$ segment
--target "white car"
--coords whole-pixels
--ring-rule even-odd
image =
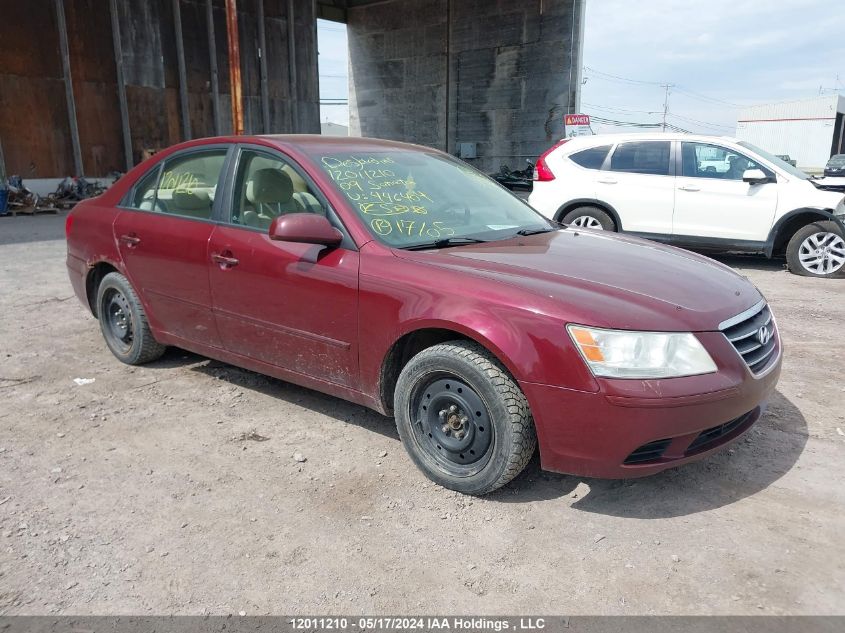
[[[803,171],[752,145],[732,138],[677,134],[622,134],[577,137],[560,141],[537,160],[529,204],[549,218],[562,223],[585,228],[618,231],[697,250],[758,253],[771,257],[785,254],[790,271],[798,274],[821,277],[845,277],[845,195],[820,189]]]

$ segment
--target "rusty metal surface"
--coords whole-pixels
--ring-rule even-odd
[[[232,116],[232,130],[235,135],[243,134],[244,126],[240,58],[240,49],[236,0],[227,0],[226,6],[227,20],[227,35],[229,58],[229,67]]]
[[[116,53],[109,3],[102,0],[63,0],[68,33],[68,51],[82,158],[86,176],[99,177],[141,161],[143,151],[166,147],[181,140],[177,48],[172,0],[120,0],[115,2],[120,47]],[[74,172],[71,136],[60,53],[55,0],[0,0],[0,130],[8,171],[29,178],[63,177]],[[319,121],[313,0],[294,0],[297,78],[296,92],[290,90],[288,0],[263,0],[266,74],[262,73],[259,53],[258,0],[238,0],[236,9],[239,59],[233,68],[240,73],[240,124],[248,132],[289,132],[294,99],[298,99],[300,131],[319,131]],[[226,0],[180,0],[190,127],[194,137],[231,133],[232,122],[229,51],[225,41],[227,30]],[[219,133],[215,123],[211,57],[218,65]],[[118,60],[122,62],[126,97],[126,117],[122,123],[118,83]],[[210,3],[214,41],[208,41]],[[130,134],[129,156],[125,150],[124,129]],[[262,100],[262,74],[266,77],[266,101]]]

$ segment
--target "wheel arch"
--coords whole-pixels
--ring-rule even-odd
[[[378,394],[382,409],[387,415],[393,412],[393,399],[396,385],[401,371],[416,354],[432,346],[452,340],[463,340],[476,342],[497,359],[513,378],[517,380],[515,369],[503,351],[486,337],[459,324],[451,322],[427,322],[415,324],[404,331],[391,345],[382,360],[379,376]]]
[[[802,227],[813,222],[821,220],[831,220],[838,224],[845,235],[845,224],[833,214],[831,209],[804,207],[790,211],[777,220],[770,231],[764,250],[765,255],[770,258],[776,255],[783,254],[790,239],[794,233]]]
[[[97,290],[103,278],[108,274],[112,272],[122,272],[118,266],[113,262],[106,260],[102,260],[90,264],[85,281],[86,296],[89,309],[95,318],[99,316],[97,312]]]
[[[553,219],[557,222],[561,222],[562,218],[570,211],[580,206],[591,206],[596,207],[608,213],[614,221],[617,231],[621,232],[623,229],[619,214],[613,206],[605,202],[596,199],[580,198],[569,201],[560,207],[554,215]]]

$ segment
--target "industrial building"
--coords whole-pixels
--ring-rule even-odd
[[[578,110],[584,0],[198,0],[0,0],[0,172],[35,179],[82,175],[95,178],[126,170],[150,153],[185,139],[233,133],[320,133],[317,37],[317,17],[347,23],[350,52],[350,133],[421,143],[464,156],[485,170],[537,156],[563,134],[563,115]]]
[[[820,173],[831,155],[845,152],[845,96],[835,94],[803,100],[755,105],[739,110],[736,137],[777,155],[787,155],[797,162],[798,167],[809,173]]]

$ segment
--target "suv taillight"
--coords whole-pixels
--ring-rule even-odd
[[[536,162],[533,174],[533,181],[550,181],[556,178],[549,168],[545,160],[548,155],[556,149],[568,141],[570,139],[564,139],[559,141],[540,156]]]

